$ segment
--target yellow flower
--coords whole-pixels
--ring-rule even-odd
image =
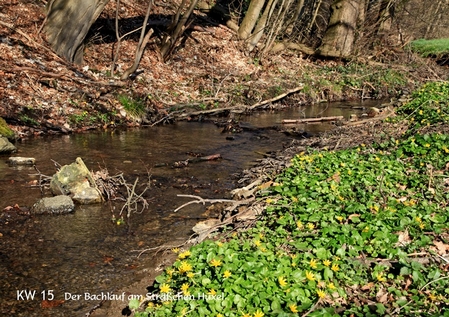
[[[216,259],[212,259],[210,262],[211,265],[215,267],[217,267],[221,265],[222,263],[221,261]]]
[[[216,242],[217,246],[221,247],[222,245],[223,247],[223,243],[219,241]]]
[[[164,285],[163,283],[160,287],[160,292],[163,293],[169,293],[171,289],[169,285],[164,283]]]
[[[229,278],[232,274],[229,270],[227,270],[223,273],[223,277],[225,278]]]
[[[261,244],[261,241],[259,240],[255,240],[254,243],[258,248]]]
[[[225,317],[220,313],[219,313],[215,316],[218,317]]]
[[[331,268],[332,271],[336,272],[340,269],[339,268],[338,264],[333,264]]]
[[[196,274],[192,272],[188,272],[190,273],[187,273],[187,277],[189,278],[193,278],[195,275]]]
[[[329,267],[331,263],[331,261],[329,260],[325,260],[323,261],[323,265],[325,265],[327,267]]]
[[[254,317],[263,317],[264,315],[264,313],[259,310],[258,310],[254,313]]]
[[[344,218],[341,216],[336,216],[336,219],[340,222],[342,222]]]
[[[435,294],[430,293],[428,296],[431,301],[436,301],[437,300],[437,296],[433,295]]]
[[[177,253],[179,252],[179,248],[175,247],[176,248],[172,248],[172,252]]]
[[[309,263],[311,268],[315,269],[317,268],[317,264],[315,259],[311,259]]]
[[[183,259],[191,255],[191,252],[188,250],[187,250],[183,252],[178,255],[179,260],[180,259]]]
[[[174,269],[170,268],[172,269],[167,269],[167,271],[166,271],[169,276],[170,274],[170,276],[174,273]]]
[[[325,292],[321,290],[317,290],[317,294],[320,299],[324,298],[326,297],[326,293]]]
[[[214,289],[210,289],[208,293],[210,295],[216,295],[217,294],[215,290]]]
[[[382,272],[378,273],[376,275],[377,280],[380,282],[386,281],[386,278],[384,277]]]
[[[330,282],[329,284],[328,282],[328,288],[332,290],[335,290],[336,288],[334,284],[335,283]]]
[[[191,264],[190,264],[186,261],[182,261],[180,266],[179,267],[179,271],[180,273],[184,273],[187,272],[192,271],[192,267]]]
[[[298,229],[302,229],[304,226],[302,222],[298,220],[296,223],[298,228]]]
[[[312,223],[308,223],[307,226],[309,230],[313,230],[315,227],[316,226]]]
[[[242,317],[250,317],[252,316],[248,313],[243,313]]]
[[[310,272],[311,271],[306,271],[306,278],[311,281],[314,281],[315,279],[314,273]]]
[[[369,226],[367,226],[363,229],[363,233],[364,231],[365,233],[369,231]]]
[[[292,304],[288,306],[291,311],[291,312],[296,313],[298,312],[297,306],[294,304]]]
[[[429,146],[430,148],[430,144],[428,143],[427,142],[424,146],[428,148]]]
[[[281,287],[283,287],[287,285],[288,285],[288,284],[285,279],[285,278],[281,276],[281,277],[278,278],[278,281]]]
[[[184,294],[189,288],[189,284],[188,283],[184,283],[181,287],[181,289],[183,292]]]
[[[425,224],[424,223],[420,223],[419,225],[420,229],[424,229],[425,228]]]
[[[267,204],[270,204],[274,202],[274,200],[270,198],[267,198],[266,201]]]

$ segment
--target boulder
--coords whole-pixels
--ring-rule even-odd
[[[32,214],[64,214],[73,212],[75,207],[73,200],[69,196],[63,195],[58,195],[58,196],[43,198],[34,204],[31,210]]]
[[[98,203],[103,201],[102,195],[97,188],[95,182],[92,177],[90,172],[84,163],[82,159],[78,157],[74,163],[64,166],[55,174],[53,176],[50,183],[50,189],[54,195],[72,195],[73,200],[81,204],[87,204]]]
[[[5,137],[9,140],[11,141],[15,139],[15,135],[14,131],[10,128],[4,119],[0,117],[0,136],[4,136]]]
[[[9,141],[6,137],[0,136],[0,154],[16,152],[16,147],[10,142]]]

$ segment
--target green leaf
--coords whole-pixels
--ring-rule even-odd
[[[140,301],[137,299],[134,299],[130,300],[128,305],[129,307],[129,309],[134,310],[138,309],[140,305]]]

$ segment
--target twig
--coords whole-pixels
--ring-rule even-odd
[[[179,194],[176,196],[181,197],[185,197],[197,199],[186,203],[175,209],[174,212],[176,212],[185,207],[191,204],[197,204],[201,203],[201,204],[205,205],[205,203],[218,203],[229,202],[234,203],[239,202],[235,200],[221,199],[203,199],[202,197],[193,195],[187,195]]]

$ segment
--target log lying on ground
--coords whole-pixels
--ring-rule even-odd
[[[320,122],[333,121],[340,121],[344,119],[344,117],[342,116],[332,116],[328,117],[313,118],[297,119],[286,119],[282,120],[282,124],[289,124],[308,123]]]

